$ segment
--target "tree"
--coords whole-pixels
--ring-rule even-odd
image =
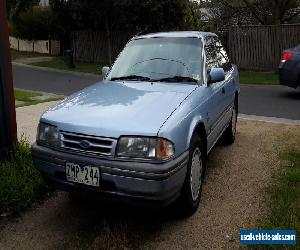
[[[73,28],[74,27],[75,27],[71,12],[71,10],[72,2],[67,0],[50,0],[49,2],[52,10],[54,23],[55,34],[55,38],[59,40],[60,40],[61,50],[62,51],[63,51],[70,48],[70,35]]]
[[[10,12],[12,8],[14,8],[16,5],[16,0],[7,0],[6,3],[7,17],[9,17]]]
[[[199,3],[186,0],[152,0],[148,1],[131,1],[134,3],[130,6],[137,6],[136,11],[134,14],[137,17],[135,21],[135,26],[142,30],[146,28],[149,31],[157,32],[158,31],[186,30],[196,30],[200,29],[200,16],[198,11],[200,7],[199,8]]]
[[[250,13],[262,24],[266,25],[273,24],[282,24],[292,22],[295,18],[299,16],[300,12],[300,0],[243,0],[243,2],[247,8]]]
[[[217,13],[220,22],[222,23],[222,19],[229,20],[234,24],[240,24],[244,22],[251,22],[255,24],[270,25],[289,23],[296,22],[300,14],[300,0],[243,0],[239,1],[235,0],[212,0],[205,4],[210,8],[218,8]]]
[[[10,20],[14,22],[15,21],[17,20],[21,13],[29,9],[38,4],[39,1],[37,0],[9,0],[10,6]]]
[[[200,4],[189,0],[150,0],[146,1],[134,0],[83,0],[52,0],[51,4],[53,11],[57,15],[57,19],[62,22],[67,33],[78,29],[106,31],[108,44],[109,61],[112,62],[111,48],[111,31],[116,30],[129,31],[133,33],[145,32],[164,31],[190,29],[200,29],[200,19],[197,11]],[[68,8],[64,8],[67,4]],[[68,16],[69,20],[65,19]],[[66,22],[68,25],[64,26]]]
[[[150,0],[146,1],[134,0],[101,0],[103,1],[93,0],[88,1],[82,0],[71,0],[71,12],[77,26],[85,29],[106,30],[106,24],[109,24],[110,29],[118,30],[143,30],[146,28],[151,31],[173,30],[178,29],[199,27],[199,22],[197,10],[199,6],[199,3],[186,0],[167,0],[163,1],[159,0]]]
[[[128,7],[129,1],[104,0],[100,1],[96,0],[92,0],[88,1],[84,0],[72,0],[71,3],[70,9],[74,24],[71,30],[81,29],[96,30],[101,30],[106,32],[106,37],[108,45],[108,51],[109,63],[112,64],[111,37],[111,30],[115,29],[118,30],[122,30],[126,29],[126,25],[128,20],[128,9],[125,7]]]
[[[49,38],[49,34],[53,38],[57,32],[56,27],[56,23],[53,18],[53,13],[51,9],[47,8],[32,7],[32,8],[20,13],[18,17],[14,19],[12,23],[10,29],[11,35],[28,40],[45,40]]]

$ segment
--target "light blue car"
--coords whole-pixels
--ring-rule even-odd
[[[75,193],[94,194],[99,197],[144,204],[165,206],[177,200],[183,212],[192,213],[196,210],[199,204],[208,155],[221,136],[226,143],[232,144],[235,139],[238,108],[239,80],[237,67],[231,63],[217,36],[211,33],[193,32],[172,32],[144,35],[131,39],[110,69],[105,66],[102,71],[105,76],[104,80],[69,97],[49,110],[41,117],[36,143],[32,147],[33,162],[46,179],[58,188]]]

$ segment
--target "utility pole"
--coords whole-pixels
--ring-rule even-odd
[[[8,26],[6,14],[6,0],[0,0],[0,158],[5,158],[12,147],[17,141],[17,130],[16,121],[15,102],[13,85],[12,74],[12,67],[10,54]]]

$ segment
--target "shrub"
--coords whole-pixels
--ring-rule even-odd
[[[11,20],[10,25],[10,34],[16,37],[28,40],[44,40],[48,39],[50,34],[54,38],[56,31],[56,27],[52,10],[49,8],[34,7],[28,10],[21,13],[18,17]]]
[[[33,165],[29,143],[22,141],[15,146],[10,155],[10,160],[0,163],[0,215],[5,214],[14,214],[28,207],[35,201],[42,198],[50,191],[44,182],[38,171]]]

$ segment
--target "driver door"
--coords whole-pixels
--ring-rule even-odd
[[[208,95],[208,108],[207,112],[208,122],[208,152],[212,148],[221,135],[223,131],[224,125],[224,114],[226,109],[225,98],[226,93],[225,88],[226,84],[226,80],[220,82],[214,83],[210,85],[207,85]],[[205,38],[206,67],[207,76],[211,68],[221,68],[217,52],[216,43],[217,36],[210,36]]]

